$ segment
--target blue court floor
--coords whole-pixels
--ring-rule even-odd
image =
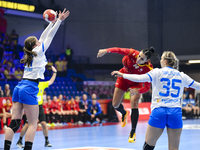
[[[126,127],[122,128],[119,123],[112,125],[108,125],[88,127],[69,128],[65,129],[61,129],[49,130],[49,140],[53,147],[49,148],[44,148],[44,137],[42,131],[37,131],[33,146],[33,150],[68,150],[72,149],[81,150],[142,150],[143,143],[144,143],[146,127],[147,127],[147,121],[139,121],[137,127],[136,136],[137,138],[136,143],[128,143],[128,136],[130,131],[131,125],[128,123]],[[198,150],[200,149],[199,145],[200,141],[200,119],[183,120],[184,125],[181,137],[180,146],[180,150]],[[155,150],[168,150],[168,143],[166,130],[165,130],[158,141]],[[15,145],[19,137],[20,133],[16,133],[14,137],[11,149],[19,150],[19,148]],[[3,149],[4,139],[4,134],[0,134],[0,149]]]

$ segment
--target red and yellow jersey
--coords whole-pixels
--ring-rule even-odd
[[[66,103],[68,104],[66,105],[68,110],[78,110],[77,107],[77,103],[75,101],[73,102],[70,101]]]
[[[56,102],[52,101],[51,104],[50,109],[53,111],[59,110],[60,112],[60,107],[58,102]]]
[[[10,113],[12,106],[11,102],[7,107],[7,104],[4,104],[3,107],[4,108],[6,112]]]
[[[122,60],[123,65],[124,67],[119,71],[121,72],[129,74],[144,74],[148,72],[153,69],[153,65],[148,61],[145,63],[141,65],[136,63],[137,58],[140,52],[134,49],[123,48],[113,47],[114,48],[110,48],[106,49],[108,53],[117,53],[123,55],[125,55]],[[136,83],[137,84],[136,87],[137,88],[139,87],[138,85],[140,84],[140,88],[141,87],[139,90],[139,94],[147,92],[150,88],[150,83],[145,82],[144,86],[142,88],[142,83]],[[125,91],[129,88],[127,87],[121,88],[124,85],[121,85],[117,87]],[[132,87],[133,89],[134,85],[130,83],[133,81],[128,81],[125,83],[129,82],[128,85],[130,85],[129,87]],[[117,80],[120,82],[122,81]],[[124,80],[126,80],[125,78]]]

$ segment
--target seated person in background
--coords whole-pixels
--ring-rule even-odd
[[[60,119],[60,123],[64,124],[62,125],[67,125],[66,120],[67,115],[69,115],[69,113],[65,112],[64,109],[65,105],[65,101],[63,100],[63,96],[61,93],[58,97],[58,100],[57,100],[59,104],[61,114]]]
[[[10,66],[8,64],[6,68],[4,71],[4,76],[5,76],[7,80],[13,80],[13,74],[11,73]]]
[[[79,125],[83,124],[82,120],[82,116],[85,110],[81,109],[80,110],[79,104],[80,106],[80,98],[81,97],[77,96],[75,98],[76,105],[78,112],[78,123]]]
[[[186,94],[183,94],[182,107],[183,116],[187,116],[187,115],[191,114],[192,110],[193,109],[189,106],[188,102],[189,103],[188,99],[186,99]]]
[[[57,100],[57,96],[53,96],[53,101],[51,103],[50,109],[51,115],[53,119],[53,121],[52,125],[54,126],[59,125],[63,125],[57,121],[60,120],[61,112],[60,108],[59,103]]]
[[[102,125],[102,121],[103,119],[101,107],[99,103],[98,104],[96,99],[92,99],[92,103],[88,106],[87,112],[88,114],[90,119],[91,125],[93,125],[97,123],[99,123],[99,125]],[[99,118],[100,122],[97,122],[96,119]]]
[[[0,84],[0,97],[4,97],[4,90],[3,92],[2,88]]]
[[[200,114],[199,110],[199,106],[196,106],[196,103],[194,99],[192,94],[189,94],[189,100],[188,98],[189,104],[189,106],[192,108],[193,114],[195,118],[199,117],[199,112]]]
[[[23,76],[23,72],[21,71],[20,67],[17,67],[17,70],[15,70],[14,75],[15,79],[20,80],[21,80]]]
[[[56,126],[50,123],[54,123],[53,122],[51,114],[51,109],[50,111],[51,107],[51,103],[52,101],[50,96],[47,96],[47,102],[43,104],[44,112],[46,116],[46,121],[48,126]]]
[[[0,80],[3,81],[5,80],[5,76],[3,71],[4,70],[0,69]]]
[[[5,84],[4,89],[4,97],[11,97],[12,96],[9,84]]]
[[[77,103],[75,101],[73,97],[70,99],[71,100],[67,102],[67,110],[69,110],[69,115],[73,118],[73,122],[75,125],[78,124],[78,114]]]
[[[83,94],[82,97],[82,99],[79,104],[79,107],[82,112],[82,121],[87,124],[90,124],[90,121],[88,120],[88,116],[87,112],[88,106],[91,102],[89,101],[86,94]]]
[[[6,118],[12,117],[11,116],[10,110],[12,105],[12,103],[10,106],[10,100],[8,101],[7,99],[6,102],[0,109],[0,118],[2,118],[4,127],[3,126],[3,130],[6,130],[7,129]],[[8,108],[7,106],[8,104]]]

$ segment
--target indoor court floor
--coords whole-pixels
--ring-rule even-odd
[[[49,140],[53,147],[44,147],[44,137],[40,128],[38,132],[37,130],[33,146],[33,150],[72,150],[70,149],[77,150],[141,150],[144,143],[146,127],[147,127],[147,121],[139,121],[137,128],[136,134],[137,140],[136,138],[136,143],[128,143],[128,137],[131,126],[129,122],[126,127],[122,128],[119,123],[106,123],[101,126],[74,126],[60,127],[50,128],[49,133]],[[184,125],[181,137],[180,146],[179,150],[199,150],[200,134],[200,119],[188,119],[183,121]],[[155,150],[168,150],[168,143],[166,129],[163,133],[156,144]],[[13,150],[21,150],[15,145],[19,137],[20,133],[19,132],[15,134],[11,148]],[[3,149],[4,141],[4,137],[5,133],[1,132],[0,137],[0,150]],[[24,143],[24,137],[23,140]]]

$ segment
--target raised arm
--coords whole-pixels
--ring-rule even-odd
[[[49,86],[53,84],[55,80],[57,73],[57,71],[54,66],[51,66],[53,73],[53,74],[50,80],[49,81]]]
[[[134,82],[151,82],[150,77],[146,74],[139,75],[133,74],[125,74],[118,71],[114,71],[110,74],[113,76],[118,77],[124,77],[122,78],[127,79]]]
[[[44,41],[44,51],[46,51],[50,45],[53,39],[53,38],[55,35],[62,21],[63,21],[69,16],[70,12],[68,10],[67,12],[65,8],[62,13],[59,11],[59,17],[54,25],[50,30],[47,35],[47,36]]]
[[[49,33],[50,30],[53,25],[53,23],[51,21],[49,24],[43,32],[40,37],[39,42],[43,43],[45,39],[46,38],[48,33]]]

